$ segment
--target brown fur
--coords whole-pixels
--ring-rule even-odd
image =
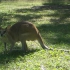
[[[8,27],[4,29],[0,27],[1,36],[2,36],[4,44],[5,44],[5,50],[6,48],[6,43],[9,42],[11,43],[11,48],[10,49],[11,51],[14,46],[15,42],[21,41],[22,45],[22,48],[25,52],[27,49],[26,39],[27,41],[32,40],[30,41],[38,40],[43,49],[50,49],[45,45],[44,44],[42,40],[42,38],[37,28],[36,29],[36,25],[35,27],[32,23],[24,21],[23,21],[22,22],[18,22],[12,26],[8,26]]]

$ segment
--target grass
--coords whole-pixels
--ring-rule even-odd
[[[48,50],[43,50],[40,45],[39,45],[37,41],[33,42],[27,42],[28,46],[31,49],[26,53],[25,53],[22,51],[18,50],[14,51],[11,53],[8,52],[7,54],[3,54],[4,48],[3,44],[0,40],[0,70],[70,70],[70,52],[58,51],[56,49],[64,49],[66,50],[67,48],[69,51],[70,47],[70,23],[69,25],[70,21],[70,10],[69,5],[70,7],[69,3],[68,5],[66,4],[57,4],[53,5],[55,4],[44,3],[44,2],[40,0],[39,2],[35,1],[29,1],[31,2],[25,1],[18,2],[13,1],[15,2],[1,2],[0,5],[0,24],[2,27],[6,27],[6,26],[15,24],[18,20],[19,21],[23,20],[32,22],[35,26],[36,25],[40,32],[42,36],[43,40],[47,46],[48,45],[50,47],[55,49],[55,50],[54,51]],[[20,43],[18,48],[20,49],[21,44]]]

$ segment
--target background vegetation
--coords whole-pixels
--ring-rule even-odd
[[[43,50],[37,41],[31,42],[27,42],[28,46],[30,50],[26,53],[22,53],[24,52],[19,50],[14,51],[11,53],[3,54],[4,48],[3,44],[0,40],[0,70],[70,70],[70,52],[58,51],[56,49],[64,49],[66,50],[67,48],[69,51],[70,47],[70,1],[68,0],[23,0],[19,1],[15,0],[17,1],[11,0],[12,1],[8,0],[9,1],[3,0],[5,1],[1,0],[0,1],[0,26],[4,27],[4,28],[9,25],[12,25],[19,21],[23,20],[32,22],[35,26],[36,25],[40,32],[42,36],[43,40],[47,46],[48,45],[50,47],[55,49],[55,50],[54,51],[48,50]],[[19,46],[16,48],[21,49],[21,44],[19,43],[14,46]]]

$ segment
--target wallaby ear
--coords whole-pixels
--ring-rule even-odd
[[[0,33],[2,37],[9,29],[10,27],[10,25],[5,28],[4,29],[0,27],[1,31]]]

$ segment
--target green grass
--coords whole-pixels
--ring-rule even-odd
[[[70,52],[58,51],[56,49],[64,49],[66,50],[67,48],[69,51],[70,47],[70,15],[69,17],[70,13],[70,9],[69,7],[70,5],[67,5],[67,3],[63,4],[55,4],[55,7],[54,4],[46,3],[45,2],[40,0],[40,1],[36,2],[38,1],[32,1],[28,2],[28,1],[6,2],[8,1],[4,2],[1,2],[0,5],[0,24],[2,27],[6,27],[6,26],[15,24],[18,20],[19,21],[23,20],[32,22],[35,26],[36,25],[40,32],[42,36],[43,40],[47,46],[48,45],[50,47],[55,49],[55,50],[54,51],[48,50],[43,50],[37,41],[33,42],[27,42],[28,46],[30,50],[26,53],[25,53],[22,51],[18,50],[14,51],[11,53],[3,54],[4,48],[3,44],[0,40],[0,70],[44,70],[42,69],[47,70],[70,70]],[[41,6],[44,5],[46,6],[44,8],[40,7],[38,8],[40,9],[32,9],[32,7],[37,6]],[[18,48],[20,49],[21,44],[20,43]]]

